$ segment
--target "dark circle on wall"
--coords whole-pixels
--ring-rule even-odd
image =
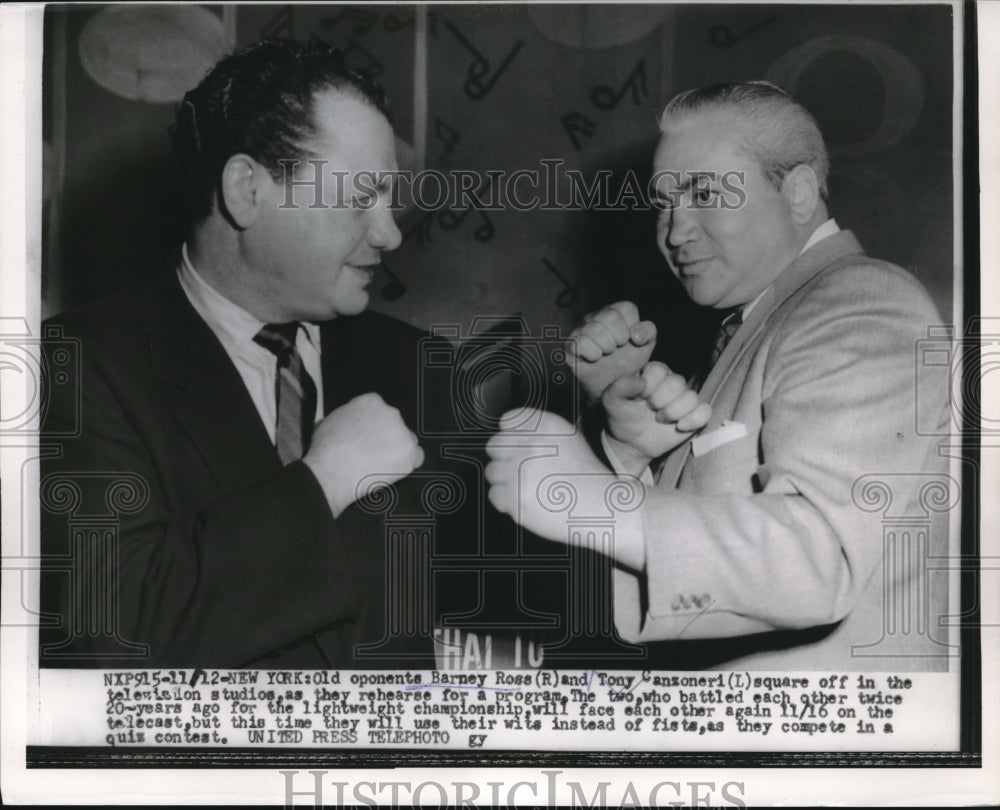
[[[832,153],[837,156],[865,155],[880,151],[900,141],[914,129],[922,114],[925,97],[924,82],[918,70],[904,54],[883,42],[863,37],[847,35],[831,35],[811,39],[787,51],[772,63],[765,77],[798,95],[800,82],[807,68],[819,58],[828,54],[849,53],[866,60],[881,78],[885,93],[879,124],[874,134],[867,138],[856,138],[853,143],[840,144]],[[840,111],[853,108],[868,91],[867,85],[857,89],[838,82],[835,91]]]
[[[906,267],[910,266],[913,245],[909,218],[913,215],[913,200],[886,172],[870,166],[835,164],[830,180],[830,193],[834,206],[834,214],[841,226],[853,230],[868,252]]]
[[[821,54],[805,68],[799,78],[796,97],[816,117],[829,148],[835,153],[841,146],[849,147],[853,144],[869,142],[878,132],[886,99],[886,88],[882,76],[867,59],[847,50]],[[849,95],[850,103],[844,104],[844,93]]]

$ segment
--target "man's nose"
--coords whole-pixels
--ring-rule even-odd
[[[402,237],[401,232],[397,226],[391,210],[387,205],[377,205],[371,212],[371,224],[369,232],[369,243],[372,247],[382,251],[392,251],[401,245]]]
[[[690,200],[685,198],[671,211],[669,223],[667,229],[666,239],[669,247],[676,248],[696,238],[698,226],[696,217],[690,209]]]

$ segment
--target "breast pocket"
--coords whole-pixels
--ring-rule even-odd
[[[681,482],[682,487],[707,495],[725,493],[750,495],[760,490],[756,475],[760,464],[758,452],[758,435],[754,433],[723,444],[698,457],[689,456]]]

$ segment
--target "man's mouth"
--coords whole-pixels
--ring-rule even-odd
[[[361,265],[355,264],[347,265],[360,274],[366,277],[366,283],[370,283],[374,278],[376,268],[380,267],[379,263],[373,263],[375,264]]]
[[[695,258],[686,257],[682,260],[675,260],[675,265],[682,276],[695,275],[704,264],[711,261],[711,257]]]

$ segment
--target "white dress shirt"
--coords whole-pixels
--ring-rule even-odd
[[[182,246],[182,259],[177,271],[181,287],[194,308],[215,334],[238,371],[273,443],[275,440],[277,409],[275,388],[276,358],[274,354],[254,341],[254,337],[265,324],[222,295],[200,276],[190,262],[186,244]],[[319,325],[304,322],[296,334],[296,346],[306,370],[315,383],[317,394],[316,422],[323,417],[323,389],[321,371]]]

